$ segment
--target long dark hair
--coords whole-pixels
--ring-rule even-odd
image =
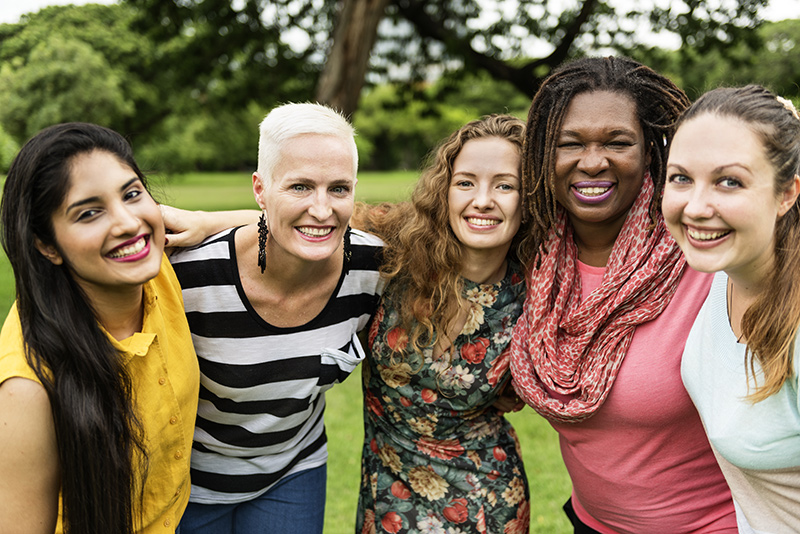
[[[528,116],[525,147],[522,160],[523,188],[532,220],[532,238],[539,243],[544,241],[550,228],[555,225],[557,208],[554,190],[556,149],[557,139],[569,105],[574,97],[585,92],[602,91],[618,92],[627,95],[635,102],[637,114],[651,159],[649,171],[654,184],[654,193],[649,210],[651,221],[657,220],[666,175],[667,145],[674,132],[674,125],[682,111],[688,107],[689,100],[685,93],[666,77],[631,59],[620,57],[590,57],[563,64],[547,78],[534,96]]]
[[[134,161],[130,145],[117,132],[92,124],[68,122],[42,130],[24,145],[12,163],[5,183],[0,212],[2,224],[2,244],[13,268],[16,285],[16,303],[21,324],[27,360],[47,392],[54,417],[60,466],[63,528],[65,533],[134,533],[133,500],[141,493],[142,469],[147,457],[140,423],[133,409],[131,380],[120,360],[120,356],[99,326],[92,306],[72,276],[65,255],[63,265],[55,265],[42,255],[35,245],[36,239],[60,251],[54,236],[52,215],[63,202],[69,189],[72,164],[77,155],[98,151],[108,152],[132,169],[144,184],[145,178]]]
[[[747,340],[747,361],[750,375],[756,377],[754,360],[758,361],[763,373],[763,382],[748,397],[756,403],[779,391],[783,385],[794,373],[793,356],[794,343],[800,324],[800,202],[796,201],[788,211],[776,221],[774,237],[774,265],[765,288],[753,304],[746,310],[742,319],[742,334]],[[776,95],[758,84],[739,88],[719,88],[704,94],[681,117],[678,126],[702,114],[709,114],[737,119],[744,122],[761,141],[765,155],[774,169],[774,192],[778,196],[789,188],[800,171],[800,117],[790,104],[779,101]]]

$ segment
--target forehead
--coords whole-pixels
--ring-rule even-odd
[[[560,132],[571,131],[578,132],[583,130],[594,131],[607,131],[626,130],[640,133],[641,129],[636,103],[631,96],[623,92],[604,90],[600,91],[585,91],[574,96],[567,107]]]
[[[482,172],[496,174],[510,174],[515,176],[519,174],[520,158],[520,150],[516,145],[506,139],[495,136],[478,138],[466,141],[453,162],[453,173],[465,172],[470,173]]]
[[[669,163],[679,165],[701,165],[713,168],[737,164],[754,171],[760,171],[772,165],[767,156],[765,147],[760,134],[755,131],[752,125],[738,118],[710,113],[703,113],[684,122],[676,132],[670,148]]]
[[[330,176],[338,180],[345,179],[355,180],[356,170],[352,143],[337,136],[317,134],[303,134],[291,138],[284,142],[280,150],[280,156],[272,177],[277,181],[287,178],[302,176],[306,178]]]
[[[82,193],[83,191],[107,188],[113,189],[118,187],[120,183],[137,176],[133,169],[123,162],[115,155],[103,150],[94,150],[90,152],[81,153],[72,157],[69,163],[69,178],[66,195],[68,196]]]

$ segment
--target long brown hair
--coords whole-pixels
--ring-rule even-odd
[[[369,209],[362,205],[357,207],[352,223],[378,234],[386,241],[382,271],[391,281],[392,286],[398,288],[402,299],[399,306],[403,325],[415,350],[419,350],[433,343],[439,333],[444,332],[458,312],[463,283],[460,275],[463,265],[463,249],[450,226],[448,210],[448,192],[452,175],[454,161],[467,141],[480,138],[495,137],[507,140],[522,150],[525,126],[522,120],[509,115],[490,115],[464,125],[448,137],[429,155],[426,167],[413,192],[410,202],[393,205],[385,204]],[[526,262],[532,254],[530,248],[522,238],[529,233],[525,216],[508,253],[516,261]]]
[[[637,114],[651,158],[650,174],[654,184],[654,193],[649,210],[651,221],[655,221],[658,214],[666,175],[667,143],[672,138],[675,122],[689,104],[688,96],[670,80],[636,61],[622,57],[592,57],[574,61],[561,66],[546,79],[534,97],[529,111],[523,160],[523,188],[532,220],[532,240],[541,244],[557,220],[557,202],[555,196],[555,168],[557,140],[569,105],[575,96],[586,92],[611,91],[627,95],[635,102]]]
[[[763,291],[752,305],[746,310],[742,320],[742,334],[747,340],[747,372],[755,378],[755,360],[763,371],[763,384],[758,384],[748,397],[752,402],[758,402],[779,391],[786,380],[793,375],[793,360],[794,344],[800,324],[800,203],[795,202],[788,212],[776,221],[774,233],[774,267]],[[749,85],[741,88],[721,88],[710,91],[697,100],[679,120],[678,126],[695,117],[707,113],[741,120],[760,138],[766,155],[774,170],[774,192],[778,196],[788,189],[800,169],[800,120],[794,111],[777,99],[776,95],[759,85]]]

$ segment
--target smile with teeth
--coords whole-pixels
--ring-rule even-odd
[[[607,192],[612,187],[574,187],[581,195],[586,196],[599,196]]]
[[[117,259],[131,256],[140,252],[144,249],[147,243],[146,235],[141,237],[133,243],[113,250],[107,256],[110,258]]]
[[[730,231],[712,231],[714,232],[696,230],[687,228],[687,232],[689,236],[693,239],[700,241],[708,241],[717,239],[726,235],[730,233]]]
[[[497,225],[501,222],[495,219],[491,219],[471,217],[466,217],[465,219],[467,223],[472,225],[479,226],[493,226]]]
[[[303,226],[299,227],[296,227],[298,231],[307,236],[312,237],[323,237],[333,232],[334,228],[332,227],[318,227]]]

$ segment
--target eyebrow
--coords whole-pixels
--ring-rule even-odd
[[[99,201],[101,197],[93,196],[77,201],[70,205],[66,208],[65,212],[68,213],[72,210],[83,205]],[[120,192],[124,191],[134,183],[141,180],[138,176],[132,178],[123,184],[120,188]]]
[[[636,136],[636,131],[626,128],[617,128],[606,133],[611,136],[622,135],[629,135]],[[558,135],[564,135],[576,137],[581,137],[581,133],[577,131],[571,130],[561,130]]]
[[[711,171],[712,174],[720,174],[726,169],[730,167],[736,167],[746,171],[751,174],[753,174],[749,167],[743,164],[739,163],[731,163],[718,166]],[[672,167],[676,168],[679,172],[683,173],[688,174],[688,172],[685,168],[678,164],[674,163],[668,163],[667,168]]]

